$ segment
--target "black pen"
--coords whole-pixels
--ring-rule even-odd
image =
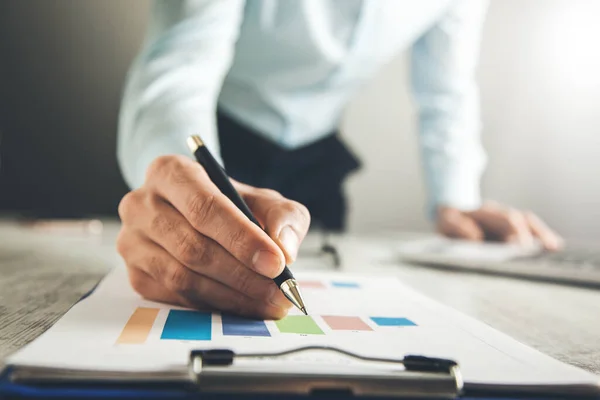
[[[204,168],[212,182],[218,187],[220,191],[234,203],[245,215],[249,219],[258,226],[262,228],[243,199],[235,189],[225,171],[215,159],[206,147],[199,135],[193,135],[188,138],[187,142],[188,146],[194,155],[196,159]],[[286,265],[283,272],[278,276],[273,279],[286,297],[300,310],[307,315],[306,308],[300,292],[298,284],[288,267]]]

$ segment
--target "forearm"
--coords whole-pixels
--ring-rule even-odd
[[[481,141],[481,126],[478,88],[475,79],[480,37],[486,9],[486,1],[454,0],[441,20],[421,37],[413,46],[411,71],[412,83],[419,114],[420,145],[429,197],[429,207],[433,216],[438,206],[449,206],[465,210],[472,210],[480,206],[481,200],[479,183],[486,161]]]
[[[179,91],[185,87],[185,75],[172,80],[172,85],[169,89],[165,89],[161,96],[148,102],[143,102],[144,92],[151,91],[151,87],[141,90],[135,86],[138,77],[133,77],[131,83],[133,87],[128,87],[123,100],[119,126],[118,158],[126,182],[133,188],[139,187],[143,183],[147,167],[153,160],[162,155],[173,154],[181,154],[190,156],[189,151],[186,146],[186,138],[192,134],[201,134],[204,140],[213,153],[219,155],[218,138],[215,125],[214,104],[210,104],[209,96],[195,96],[187,97]]]
[[[132,188],[138,187],[143,183],[148,165],[159,156],[170,154],[182,154],[190,156],[186,146],[186,138],[192,134],[199,134],[213,153],[218,156],[219,152],[215,116],[216,102],[224,77],[228,70],[232,59],[244,5],[243,0],[206,0],[202,1],[155,1],[152,18],[144,47],[130,70],[124,95],[119,123],[118,158],[125,179]]]
[[[477,208],[481,205],[480,180],[486,164],[486,157],[481,140],[481,127],[479,113],[479,98],[476,87],[473,83],[471,88],[463,90],[461,96],[438,94],[431,99],[432,104],[421,103],[421,110],[419,114],[419,126],[420,136],[419,140],[429,197],[430,208],[433,212],[438,206],[450,206],[464,210],[472,210]]]

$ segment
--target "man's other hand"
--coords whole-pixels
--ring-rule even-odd
[[[545,249],[553,251],[558,250],[563,246],[563,239],[545,224],[538,216],[530,212],[517,210],[512,208],[506,207],[494,202],[487,202],[479,209],[474,211],[466,212],[450,207],[442,207],[438,208],[437,229],[444,235],[453,238],[477,241],[490,240],[518,243],[525,245],[532,244],[535,238],[539,240]]]
[[[310,216],[305,207],[270,190],[256,188],[232,181],[234,185],[265,229],[266,233],[252,222],[213,184],[204,170],[198,163],[182,156],[166,156],[156,159],[148,169],[145,183],[142,187],[127,194],[119,204],[119,214],[122,220],[122,227],[117,242],[118,251],[126,262],[132,287],[145,298],[196,308],[211,308],[245,316],[269,319],[279,319],[286,315],[291,305],[272,280],[282,272],[285,264],[293,262],[299,246],[309,228]]]

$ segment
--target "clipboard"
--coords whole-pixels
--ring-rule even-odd
[[[61,399],[100,398],[123,399],[141,398],[158,399],[297,399],[330,398],[383,399],[411,398],[416,399],[460,398],[465,399],[600,399],[600,385],[525,385],[517,386],[491,385],[464,380],[459,363],[449,359],[407,355],[401,358],[376,358],[363,356],[350,347],[304,346],[277,352],[265,353],[234,352],[228,349],[219,347],[194,349],[182,354],[180,371],[168,372],[162,371],[150,376],[146,373],[130,372],[83,371],[76,369],[66,369],[14,364],[3,370],[0,364],[0,398]],[[272,371],[268,375],[258,371],[241,371],[236,369],[236,362],[252,361],[259,364],[268,359],[281,359],[313,350],[327,352],[348,357],[366,365],[386,365],[392,372],[381,374],[382,368],[350,375],[339,372],[335,365],[325,373],[314,371]]]
[[[461,399],[465,400],[502,399],[600,399],[597,395],[578,391],[558,393],[544,393],[533,391],[520,391],[472,390],[465,387],[459,365],[452,360],[414,355],[408,355],[400,359],[366,357],[333,347],[307,346],[282,352],[272,353],[250,353],[238,354],[226,349],[195,350],[190,353],[185,382],[171,376],[155,377],[133,377],[116,374],[108,377],[95,376],[81,371],[49,368],[36,368],[10,367],[0,375],[0,398],[37,399],[130,399],[134,398],[155,399],[249,400],[262,399],[359,399],[363,400],[402,399]],[[400,373],[382,376],[368,373],[349,376],[332,372],[328,374],[310,373],[296,375],[292,372],[265,374],[252,371],[241,373],[234,371],[232,367],[236,361],[247,359],[272,359],[311,350],[325,351],[341,354],[366,363],[385,364],[405,369]]]
[[[226,349],[195,350],[190,353],[187,373],[189,378],[186,382],[166,376],[160,378],[122,375],[104,376],[82,371],[34,367],[12,367],[0,378],[0,395],[25,398],[77,398],[81,397],[116,398],[146,397],[153,398],[212,398],[253,397],[262,398],[273,396],[281,398],[286,396],[308,398],[328,396],[338,398],[369,398],[454,399],[463,394],[463,379],[458,364],[452,360],[411,355],[399,359],[366,357],[334,347],[322,346],[306,346],[277,353],[250,353],[238,354]],[[337,373],[334,369],[325,374],[317,372],[290,370],[266,374],[252,369],[235,370],[235,363],[244,360],[260,361],[266,359],[272,360],[308,351],[316,351],[334,353],[348,357],[363,364],[388,365],[394,368],[389,374],[381,374],[379,370],[370,371],[366,369],[361,373]]]

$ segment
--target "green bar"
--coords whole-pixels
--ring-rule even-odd
[[[299,315],[301,316],[288,316],[281,320],[275,322],[278,328],[281,333],[311,334],[321,335],[325,333],[321,329],[310,316]]]

